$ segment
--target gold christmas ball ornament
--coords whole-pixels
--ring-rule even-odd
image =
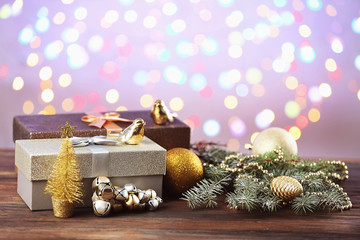
[[[287,153],[290,154],[297,154],[298,149],[297,146],[296,140],[294,138],[289,132],[284,129],[276,127],[271,127],[259,133],[256,137],[251,148],[252,148],[252,153],[255,154],[263,154],[274,150],[275,148],[280,147]]]
[[[303,190],[302,186],[299,181],[298,181],[294,178],[286,176],[280,176],[273,179],[270,185],[271,189],[276,196],[285,201],[289,201],[293,199],[301,194]]]
[[[168,151],[167,150],[166,169],[166,174],[164,184],[168,191],[172,192],[174,194],[179,195],[183,193],[187,190],[194,186],[197,182],[201,180],[203,176],[203,167],[201,162],[199,158],[196,154],[189,150],[184,148],[174,148]]]

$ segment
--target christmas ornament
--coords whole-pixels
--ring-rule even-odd
[[[231,209],[243,209],[250,212],[254,211],[273,212],[283,207],[291,207],[295,213],[303,213],[326,209],[330,211],[351,209],[352,204],[348,195],[336,182],[343,181],[349,178],[347,167],[344,162],[323,160],[315,161],[300,158],[300,156],[284,154],[281,147],[277,148],[262,155],[248,155],[240,153],[229,152],[212,145],[207,145],[203,143],[200,150],[196,144],[196,149],[200,154],[204,163],[205,175],[206,177],[196,184],[196,186],[186,191],[181,199],[186,201],[190,208],[209,207],[217,207],[217,197],[224,192],[226,186],[230,185],[232,192],[227,192],[225,201]],[[288,177],[287,175],[297,176],[296,178]],[[287,201],[289,204],[282,204]]]
[[[54,164],[53,168],[46,185],[45,189],[45,193],[52,196],[53,207],[55,216],[63,218],[71,217],[74,211],[74,202],[82,202],[83,191],[82,189],[83,185],[79,167],[71,140],[67,136],[62,142],[59,154]],[[62,130],[68,134],[68,128],[65,128]]]
[[[58,127],[58,128],[63,131],[62,132],[61,138],[66,138],[64,137],[72,138],[73,136],[73,130],[78,127],[74,126],[71,126],[68,120],[67,119],[65,126],[62,126]]]
[[[160,207],[163,203],[162,199],[156,195],[155,191],[151,189],[144,191],[137,188],[133,183],[125,184],[123,188],[121,188],[118,186],[113,186],[109,179],[103,176],[101,176],[94,179],[93,184],[93,188],[94,192],[92,196],[94,214],[97,216],[107,216],[111,211],[116,212],[121,212],[125,208],[129,210],[139,210],[148,209],[150,212]]]
[[[289,201],[293,199],[301,194],[303,190],[302,185],[294,178],[287,176],[280,176],[275,178],[271,181],[271,182],[270,186],[275,195],[279,197],[281,199],[285,201]]]
[[[150,115],[154,121],[156,123],[154,124],[162,125],[166,124],[168,122],[173,122],[175,117],[178,115],[175,113],[171,113],[162,100],[157,100],[154,104],[153,110],[152,110]]]
[[[189,150],[184,148],[174,148],[166,152],[167,153],[166,168],[165,185],[169,191],[177,195],[182,193],[195,185],[199,181],[203,178],[203,169],[202,164],[199,158],[196,154]]]
[[[280,147],[288,154],[297,154],[297,144],[295,140],[291,134],[287,131],[281,128],[275,127],[271,127],[259,133],[256,137],[251,148],[253,154],[263,154],[267,152],[273,151],[274,148]]]
[[[111,210],[111,206],[110,202],[103,200],[97,200],[93,202],[93,211],[96,216],[105,216],[109,215],[109,214]]]
[[[136,145],[140,143],[144,136],[144,131],[145,121],[139,118],[134,120],[134,122],[121,132],[117,131],[110,131],[109,134],[111,136],[117,136],[118,141],[128,144],[132,145]]]

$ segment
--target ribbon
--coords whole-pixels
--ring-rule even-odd
[[[94,136],[96,137],[86,138],[74,137],[69,140],[71,140],[74,147],[82,147],[87,146],[92,152],[92,177],[101,176],[108,176],[108,169],[110,156],[108,150],[101,146],[99,145],[116,145],[117,141],[106,139],[106,136]]]
[[[127,122],[133,122],[133,120],[122,118],[120,118],[120,114],[115,112],[110,112],[103,114],[103,115],[99,113],[90,113],[92,114],[85,113],[87,114],[80,119],[84,122],[88,122],[89,126],[93,126],[98,128],[102,128],[103,127],[107,129],[107,134],[108,136],[110,131],[120,131],[124,130],[121,127],[114,123],[114,121]]]

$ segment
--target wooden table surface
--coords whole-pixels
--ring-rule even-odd
[[[187,207],[185,202],[175,199],[165,199],[163,208],[153,212],[128,212],[116,214],[103,218],[94,216],[91,208],[84,208],[76,209],[74,218],[64,219],[55,218],[52,211],[30,211],[17,193],[17,185],[16,174],[14,170],[14,150],[0,150],[0,239],[126,239],[270,239],[360,239],[360,161],[348,161],[349,173],[349,179],[341,185],[349,195],[353,204],[353,209],[342,212],[319,212],[303,215],[294,214],[290,209],[282,209],[275,213],[250,213],[228,209],[223,202],[217,209],[210,209],[192,210]]]

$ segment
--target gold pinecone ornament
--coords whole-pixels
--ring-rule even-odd
[[[286,176],[281,176],[274,178],[271,183],[270,186],[274,194],[284,201],[289,201],[300,195],[303,191],[302,184],[294,178]]]

